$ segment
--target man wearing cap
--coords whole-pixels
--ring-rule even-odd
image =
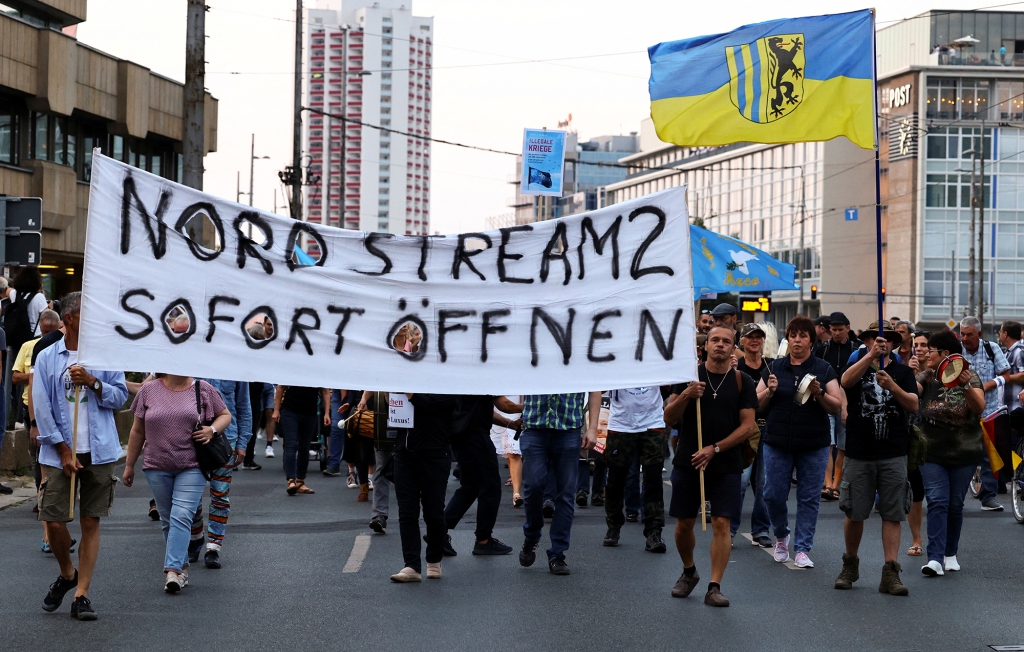
[[[714,307],[710,313],[714,321],[714,326],[723,326],[735,329],[737,318],[737,311],[735,306],[726,303],[722,303]]]
[[[830,323],[829,317],[826,315],[822,315],[817,318],[814,321],[816,333],[816,338],[815,347],[831,340]]]
[[[844,522],[845,551],[841,571],[834,585],[836,589],[849,590],[859,578],[859,546],[863,535],[864,523],[872,512],[877,494],[879,511],[882,521],[882,539],[884,562],[879,592],[905,597],[909,592],[899,579],[901,569],[897,559],[903,521],[909,505],[907,474],[907,454],[909,435],[908,414],[916,413],[919,408],[916,378],[911,368],[897,362],[891,350],[902,342],[902,336],[883,321],[883,336],[879,338],[879,324],[877,320],[859,334],[865,345],[852,356],[840,379],[848,397],[846,453],[839,505],[846,516]]]
[[[831,337],[828,341],[816,345],[814,351],[815,356],[824,360],[830,364],[839,378],[852,353],[860,346],[860,342],[851,333],[849,320],[844,313],[836,311],[829,316],[829,326]],[[834,465],[830,454],[825,477],[825,486],[822,492],[822,498],[826,500],[835,500],[838,496],[839,485],[842,479],[842,468],[846,443],[845,417],[847,410],[845,392],[840,392],[843,396],[843,405],[839,415],[830,416],[832,427],[832,444],[836,451]]]

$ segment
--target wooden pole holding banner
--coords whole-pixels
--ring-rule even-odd
[[[80,393],[80,387],[76,383],[75,388],[75,401],[73,411],[73,431],[72,444],[73,468],[77,468],[77,445],[78,423],[78,413]],[[73,470],[71,475],[69,509],[69,518],[73,519],[75,499],[76,479],[76,471]]]
[[[700,510],[702,531],[706,531],[706,506],[705,493],[704,470],[700,468],[699,475],[700,497]],[[698,452],[703,449],[702,434],[701,400],[699,396],[696,401],[697,419]]]

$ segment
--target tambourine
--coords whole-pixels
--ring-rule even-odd
[[[937,369],[936,373],[937,377],[944,387],[951,388],[959,385],[959,378],[962,373],[970,367],[969,363],[962,355],[956,354],[952,354],[941,362]]]
[[[781,358],[788,356],[789,348],[788,339],[783,339],[780,343],[776,357]]]
[[[816,376],[812,374],[806,374],[799,383],[794,397],[794,402],[799,405],[804,405],[809,400],[810,396],[809,388],[815,379],[816,381]]]

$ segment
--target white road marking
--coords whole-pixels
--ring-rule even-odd
[[[357,573],[361,568],[369,549],[372,537],[369,535],[358,535],[355,539],[352,550],[346,563],[341,573]]]
[[[792,570],[799,570],[797,571],[809,570],[803,568],[797,567],[792,557],[783,565]],[[763,551],[772,556],[774,555],[774,548],[761,548],[758,546]],[[741,535],[753,544],[753,539],[749,532]]]

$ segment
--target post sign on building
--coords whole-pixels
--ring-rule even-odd
[[[565,152],[566,131],[524,129],[520,194],[529,195],[561,196],[562,192]]]

